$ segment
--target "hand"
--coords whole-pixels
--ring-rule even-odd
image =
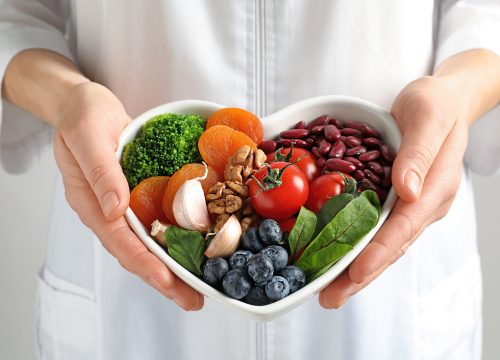
[[[400,92],[393,105],[392,112],[400,127],[403,137],[401,145],[393,166],[393,185],[399,197],[390,215],[377,234],[343,274],[320,293],[320,304],[326,308],[338,308],[350,297],[365,287],[405,253],[407,249],[428,225],[440,219],[447,214],[460,184],[463,157],[467,143],[468,129],[468,113],[458,89],[450,84],[446,78],[432,77],[424,77],[411,83]]]
[[[152,254],[130,229],[123,215],[129,203],[129,188],[115,154],[121,132],[130,120],[119,100],[106,88],[95,83],[87,82],[74,87],[65,97],[56,122],[57,130],[54,148],[56,160],[63,177],[67,201],[80,217],[81,221],[95,232],[102,244],[119,262],[127,270],[135,274],[186,310],[197,310],[203,307],[203,296],[174,276],[164,264]]]

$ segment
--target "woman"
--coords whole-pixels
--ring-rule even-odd
[[[55,195],[48,255],[39,280],[37,340],[38,356],[43,359],[241,359],[479,359],[481,338],[479,261],[476,247],[471,188],[463,160],[469,125],[499,102],[499,5],[494,1],[354,1],[307,2],[303,1],[208,2],[200,1],[8,1],[0,2],[0,65],[5,99],[50,124],[56,131],[54,142],[55,156],[62,175]],[[119,135],[129,119],[156,105],[179,99],[203,99],[247,109],[263,116],[296,101],[321,94],[344,94],[364,98],[392,110],[403,132],[403,142],[393,168],[393,183],[400,198],[390,218],[355,263],[315,299],[273,322],[263,324],[250,321],[204,298],[177,278],[141,244],[122,217],[129,201],[127,184],[114,155]],[[1,148],[4,167],[17,172],[29,163],[30,156],[50,140],[50,127],[26,116],[13,118],[11,105],[4,102],[2,130],[18,137],[18,145]],[[344,305],[346,299],[366,287]]]

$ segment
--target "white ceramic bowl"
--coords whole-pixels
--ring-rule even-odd
[[[145,245],[181,279],[199,292],[255,320],[269,321],[291,310],[316,294],[338,276],[356,257],[374,236],[389,214],[396,200],[396,193],[391,189],[383,206],[381,216],[377,226],[373,229],[349,252],[320,277],[294,293],[277,302],[263,306],[253,306],[228,297],[186,270],[169,256],[163,248],[159,246],[149,234],[149,230],[144,227],[129,207],[126,213],[126,218],[132,228]],[[323,114],[328,114],[340,120],[354,120],[366,123],[380,131],[385,142],[397,151],[399,147],[401,139],[400,131],[393,117],[386,111],[378,106],[366,101],[350,97],[333,95],[311,98],[291,105],[269,116],[262,119],[265,138],[271,138],[277,135],[280,131],[293,127],[298,121],[303,120],[307,122]],[[210,102],[193,100],[187,100],[164,104],[148,111],[137,117],[124,131],[120,139],[117,155],[120,159],[124,145],[136,137],[143,124],[148,120],[159,114],[168,113],[197,114],[205,118],[215,111],[226,106]]]

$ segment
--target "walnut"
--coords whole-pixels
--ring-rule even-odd
[[[218,182],[210,188],[207,195],[206,196],[206,200],[209,201],[219,199],[222,197],[223,190],[225,189],[225,185],[223,183],[219,182]]]
[[[236,193],[244,197],[247,197],[248,195],[248,186],[244,185],[240,182],[230,181],[226,181],[225,184],[228,187]]]
[[[213,230],[215,233],[218,232],[229,218],[232,215],[225,213],[223,214],[217,215],[216,220],[216,222]]]
[[[265,153],[260,149],[257,149],[254,155],[254,168],[258,169],[267,161],[267,157]]]
[[[236,152],[233,156],[229,158],[224,173],[224,177],[226,181],[234,181],[243,183],[260,168],[267,158],[265,153],[261,149],[253,150],[249,145],[244,145],[236,151]]]
[[[252,219],[250,217],[246,217],[241,220],[241,222],[242,232],[245,233],[250,226],[252,222]]]
[[[226,180],[230,180],[239,182],[243,182],[242,171],[243,173],[243,167],[242,165],[228,164],[225,169],[224,173],[224,177]]]
[[[218,200],[213,200],[209,202],[207,207],[209,212],[215,214],[222,214],[226,213],[226,200],[224,199],[216,199]]]
[[[230,159],[232,160],[234,164],[242,164],[242,165],[248,162],[247,158],[251,155],[253,155],[251,147],[247,145],[243,145],[242,147],[238,149],[234,156]]]
[[[235,195],[227,195],[225,199],[226,201],[226,212],[231,214],[239,210],[242,206],[243,200],[239,197]]]
[[[244,217],[241,221],[242,232],[245,233],[251,225],[258,225],[260,220],[258,215],[254,214],[255,215]]]
[[[208,211],[213,214],[230,214],[236,212],[242,208],[243,202],[243,195],[237,192],[248,193],[248,188],[243,186],[243,184],[235,182],[227,183],[218,183],[211,187],[206,197]]]

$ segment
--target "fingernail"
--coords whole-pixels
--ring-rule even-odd
[[[107,217],[111,214],[114,209],[118,206],[119,202],[118,196],[117,196],[116,192],[112,191],[108,191],[103,197],[102,200],[103,214]]]
[[[420,179],[418,175],[415,171],[411,170],[410,170],[406,172],[404,179],[404,184],[414,195],[418,196],[420,191]]]

